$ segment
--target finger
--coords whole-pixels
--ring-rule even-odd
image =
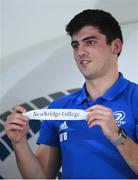
[[[105,118],[108,118],[113,115],[112,112],[113,111],[107,110],[105,111],[104,109],[104,111],[100,109],[96,109],[92,111],[91,110],[87,117],[88,118],[92,116],[100,115],[104,118],[101,119]]]
[[[8,123],[8,125],[10,125],[15,124],[20,126],[24,126],[28,125],[28,122],[26,121],[15,119],[14,120]]]
[[[87,109],[86,108],[86,112],[88,112],[99,109],[99,110],[108,111],[106,110],[110,111],[112,110],[104,106],[100,105],[95,105],[93,106],[92,106]]]
[[[13,126],[11,125],[23,126],[27,126],[29,124],[28,121],[24,121],[21,119],[8,119],[5,123],[5,128],[8,127]]]
[[[95,126],[96,125],[100,125],[98,126],[103,127],[101,125],[101,121],[100,120],[96,120],[94,121],[93,121],[88,125],[90,129],[91,128]]]
[[[13,121],[16,120],[21,121],[19,120],[25,121],[25,122],[29,120],[29,118],[21,114],[17,113],[14,113],[12,114],[7,117],[7,121],[11,122],[15,122]]]
[[[105,118],[101,115],[92,115],[94,116],[90,116],[87,120],[87,124],[89,125],[90,124],[94,121],[98,120],[102,123],[104,119],[105,121]]]
[[[25,123],[19,122],[13,122],[15,123],[11,122],[13,123],[8,123],[5,125],[5,129],[9,130],[7,129],[16,130],[21,130],[25,129],[29,127],[29,123],[27,121],[26,123],[24,122]]]
[[[24,126],[20,126],[16,124],[12,124],[8,126],[7,127],[6,129],[10,131],[13,130],[22,130],[26,127]]]
[[[15,120],[16,119],[20,119],[24,121],[28,121],[30,119],[28,117],[22,114],[16,113],[14,115]]]
[[[16,106],[18,107],[13,108],[13,112],[20,113],[26,112],[27,111],[24,107],[20,106]]]

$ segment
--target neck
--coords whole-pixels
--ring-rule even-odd
[[[109,76],[110,75],[105,76],[101,78],[99,77],[100,78],[86,80],[86,87],[89,98],[94,101],[99,97],[103,95],[116,81],[118,78],[119,74],[118,72],[114,72],[113,74]]]

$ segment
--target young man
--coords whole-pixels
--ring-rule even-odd
[[[65,109],[82,109],[89,112],[87,121],[43,121],[41,125],[40,134],[37,142],[39,145],[36,154],[33,154],[27,142],[26,137],[28,130],[28,118],[19,113],[27,111],[23,108],[18,106],[15,110],[7,119],[5,126],[8,135],[12,142],[14,147],[18,165],[22,175],[25,178],[55,178],[62,164],[62,178],[69,178],[73,179],[78,178],[112,178],[121,179],[138,178],[138,112],[137,108],[138,98],[138,85],[125,79],[122,74],[118,72],[118,57],[122,49],[123,40],[121,30],[118,23],[111,14],[101,10],[84,10],[73,18],[66,27],[66,31],[71,37],[71,44],[73,48],[74,56],[77,66],[85,79],[85,83],[81,90],[70,95],[61,98],[53,102],[48,108]]]

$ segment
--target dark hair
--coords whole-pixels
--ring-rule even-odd
[[[107,44],[111,44],[111,43],[114,39],[119,38],[123,44],[123,39],[121,29],[119,24],[117,20],[109,13],[105,11],[96,9],[88,9],[86,10],[85,10],[76,15],[68,24],[66,27],[66,32],[71,36],[85,26],[90,25],[96,27],[99,31],[101,33],[105,35],[106,37]]]

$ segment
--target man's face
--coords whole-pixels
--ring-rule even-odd
[[[98,77],[103,76],[109,71],[114,68],[117,64],[117,59],[114,58],[118,56],[114,53],[114,45],[115,44],[107,45],[105,35],[101,34],[95,27],[91,26],[85,26],[79,31],[72,36],[72,40],[71,44],[73,48],[74,56],[75,59],[79,69],[85,78],[86,79],[93,79]]]

